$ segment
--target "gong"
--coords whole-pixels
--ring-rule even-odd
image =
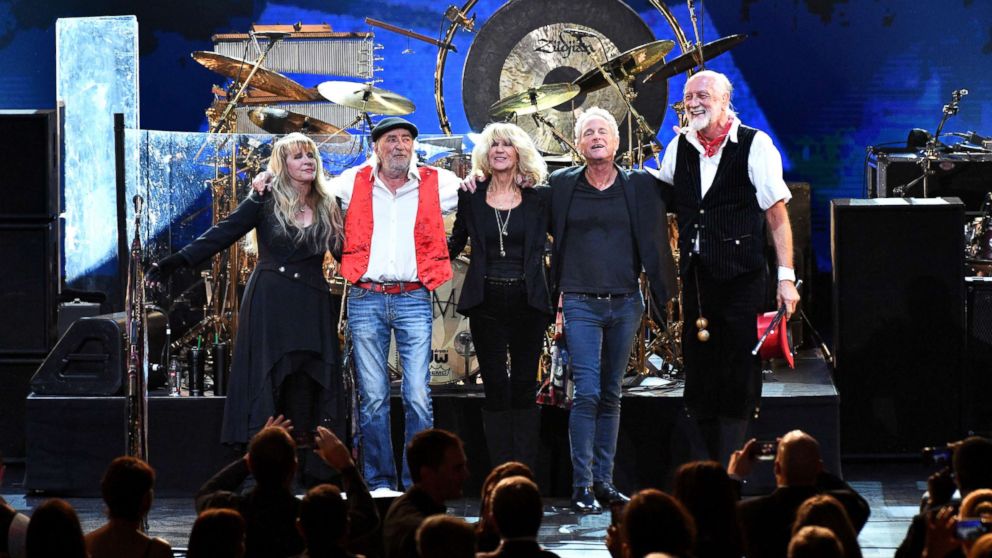
[[[620,53],[655,40],[653,33],[637,13],[624,3],[617,0],[511,0],[496,11],[480,29],[467,54],[463,72],[462,95],[467,120],[474,131],[479,131],[490,122],[489,107],[501,99],[528,89],[550,83],[569,83],[596,66],[593,56],[602,64]],[[616,88],[609,87],[576,97],[540,114],[568,138],[574,138],[575,110],[598,106],[612,113],[620,126],[621,152],[627,144],[627,110]],[[667,104],[667,84],[663,80],[646,84],[634,79],[633,88],[637,95],[633,105],[653,129],[657,129],[662,122]],[[539,149],[549,154],[562,154],[566,151],[544,125],[539,125],[528,115],[512,120],[531,135]],[[599,39],[590,37],[581,41],[563,30],[570,28],[579,29],[597,34]]]

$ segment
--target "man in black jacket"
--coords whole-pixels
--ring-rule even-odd
[[[615,118],[607,111],[594,107],[584,112],[576,121],[575,138],[586,164],[557,171],[548,178],[551,188],[551,228],[554,239],[551,263],[552,291],[562,294],[565,336],[570,356],[575,389],[569,424],[573,473],[572,507],[579,512],[599,511],[603,505],[628,499],[613,486],[613,468],[620,420],[621,382],[628,364],[635,333],[640,324],[644,308],[639,281],[642,270],[646,273],[655,302],[660,306],[676,295],[675,269],[667,236],[666,209],[658,182],[645,171],[621,169],[614,161],[620,140]]]
[[[774,467],[777,488],[770,494],[742,501],[738,505],[739,515],[746,548],[746,555],[765,558],[786,557],[796,512],[802,503],[810,497],[819,494],[827,494],[834,497],[843,505],[855,530],[859,532],[867,521],[870,511],[867,501],[840,479],[824,471],[818,443],[811,435],[795,429],[782,437],[778,443]],[[733,452],[727,474],[739,479],[749,472],[754,459],[755,441],[751,440],[740,450]]]
[[[455,434],[439,429],[428,429],[416,434],[407,446],[406,455],[413,484],[404,494],[392,503],[383,522],[383,542],[385,550],[385,558],[417,558],[416,537],[417,529],[426,518],[446,512],[445,501],[462,497],[462,485],[468,477],[467,461],[461,440]]]

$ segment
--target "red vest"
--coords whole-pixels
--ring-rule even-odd
[[[418,205],[414,230],[414,240],[418,278],[428,290],[432,291],[450,279],[453,274],[448,254],[446,238],[439,200],[438,173],[435,169],[428,167],[419,167],[420,182],[418,190]],[[368,268],[373,228],[372,194],[373,190],[372,167],[368,165],[357,173],[351,199],[346,214],[344,226],[345,237],[341,267],[342,276],[352,283],[359,282]]]

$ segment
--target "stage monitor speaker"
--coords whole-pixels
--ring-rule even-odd
[[[992,394],[992,281],[988,278],[967,278],[967,357],[966,376],[964,384],[965,429],[987,437],[992,435],[992,405],[988,402]]]
[[[0,166],[3,170],[3,180],[8,185],[0,199],[0,221],[12,219],[21,220],[52,221],[58,214],[59,195],[58,178],[59,143],[56,112],[52,110],[2,110],[0,114]]]
[[[126,335],[125,314],[121,312],[79,319],[65,333],[31,379],[31,391],[40,395],[81,395],[104,396],[121,394],[126,370]],[[150,363],[158,363],[166,340],[165,333],[167,318],[162,312],[155,310],[148,312],[147,322],[149,338],[148,359]],[[162,383],[163,372],[153,373],[150,366],[148,385],[150,389]]]
[[[833,260],[833,332],[836,382],[841,398],[842,452],[849,456],[917,453],[921,447],[960,439],[964,329],[963,235],[964,205],[957,198],[933,199],[832,200],[831,209],[831,245]]]
[[[56,229],[53,222],[41,223],[18,222],[14,223],[0,222],[0,252],[3,256],[3,269],[0,273],[0,330],[0,356],[15,358],[44,358],[55,340],[56,326],[55,309],[59,276],[57,269],[58,259]]]

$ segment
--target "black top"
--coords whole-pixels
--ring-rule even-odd
[[[485,239],[486,251],[487,278],[517,279],[523,277],[524,245],[524,224],[519,211],[510,210],[508,211],[491,209],[491,211],[483,212],[481,218],[481,232]],[[502,254],[496,215],[499,211],[500,219],[505,225],[506,236],[503,237],[502,248]]]
[[[583,174],[576,183],[575,192],[566,219],[566,227],[569,241],[563,252],[561,283],[561,291],[568,293],[627,294],[637,290],[640,265],[635,251],[630,218],[622,189],[616,181],[609,187],[601,191],[590,185]]]
[[[337,432],[343,432],[344,414],[338,367],[337,313],[332,311],[331,295],[322,270],[324,249],[296,244],[292,238],[283,233],[276,220],[272,195],[261,197],[253,193],[227,217],[179,252],[189,265],[194,266],[231,245],[253,229],[257,230],[258,262],[247,283],[241,303],[222,427],[221,441],[225,443],[244,443],[276,412],[272,386],[280,383],[289,370],[283,357],[290,352],[305,351],[318,355],[323,365],[309,370],[315,382],[323,388],[319,403],[318,424],[331,424]]]
[[[668,237],[665,200],[662,195],[663,189],[668,187],[643,170],[628,171],[618,167],[618,177],[616,186],[620,186],[634,233],[634,245],[638,259],[647,275],[655,302],[660,305],[677,295],[675,268]],[[567,218],[580,176],[584,173],[585,166],[576,166],[556,171],[549,176],[551,195],[551,228],[554,239],[551,267],[552,293],[556,298],[561,275],[563,253],[571,241],[571,231],[567,229]]]
[[[492,218],[491,230],[495,232],[495,218],[492,207],[485,202],[489,181],[479,183],[476,193],[460,191],[456,219],[448,243],[449,257],[456,258],[471,238],[472,256],[462,287],[457,309],[460,314],[468,316],[483,302],[485,290],[485,278],[491,275],[488,269],[489,253],[484,233],[486,219]],[[513,211],[509,228],[522,229],[524,237],[523,246],[523,275],[529,305],[551,316],[551,304],[544,262],[545,247],[549,228],[550,190],[544,186],[522,189],[521,202]]]

